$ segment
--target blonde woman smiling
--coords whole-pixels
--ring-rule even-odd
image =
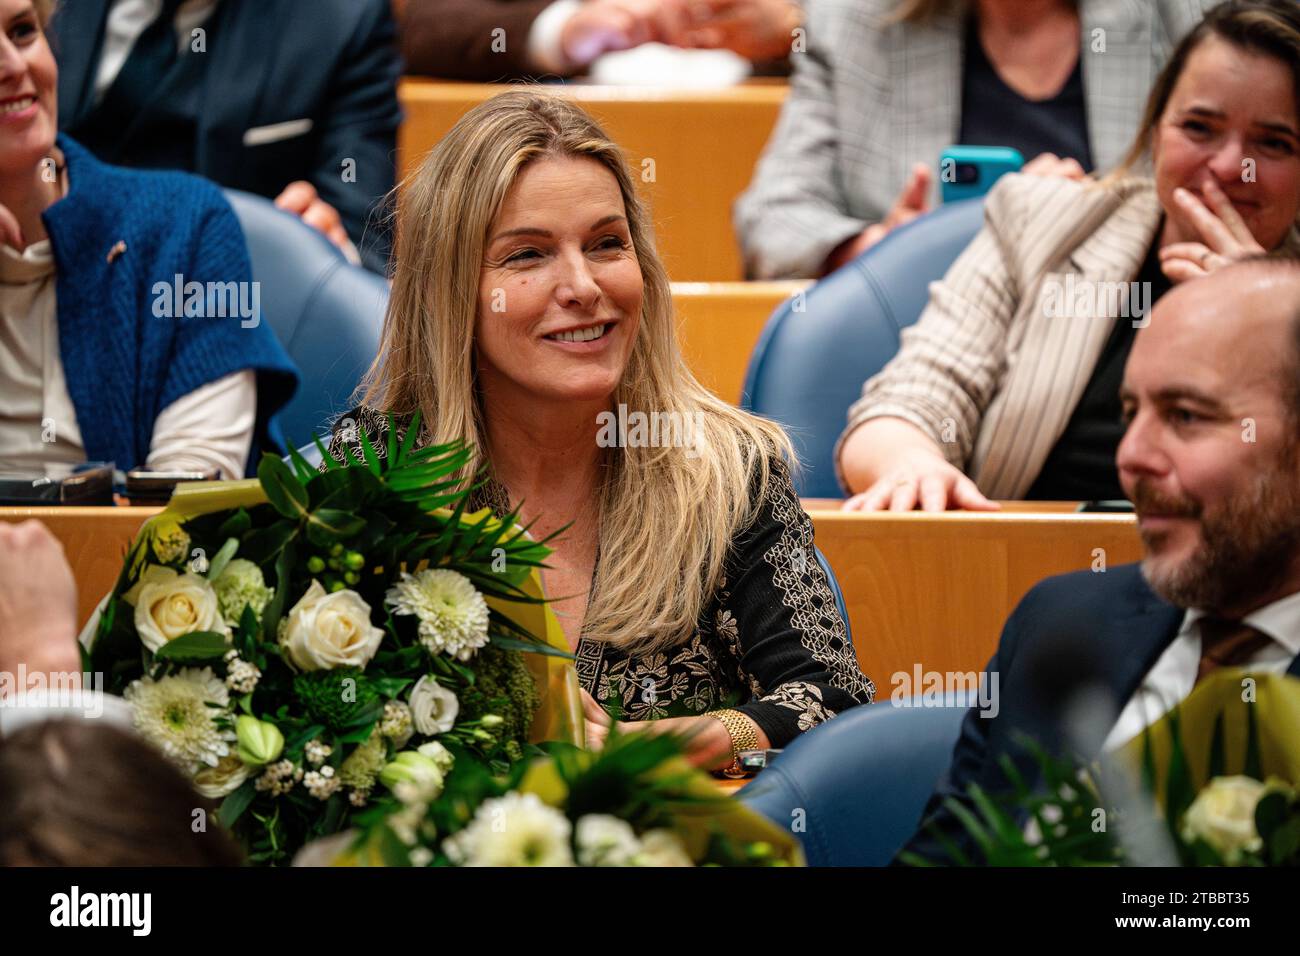
[[[564,100],[523,90],[497,96],[468,113],[441,141],[402,190],[393,290],[383,338],[360,408],[347,415],[383,450],[389,411],[400,426],[421,411],[421,444],[463,440],[474,446],[491,475],[479,502],[503,514],[515,504],[540,535],[567,525],[542,580],[576,658],[586,706],[588,742],[599,747],[612,720],[647,721],[690,734],[691,760],[708,768],[728,765],[741,748],[780,746],[844,709],[873,699],[874,686],[861,672],[825,576],[814,556],[812,527],[792,488],[785,459],[793,453],[780,427],[719,401],[692,377],[677,347],[668,281],[622,154],[590,117]],[[670,444],[597,442],[603,420],[622,405],[647,414],[674,413],[700,425],[690,450]],[[359,437],[337,426],[330,452],[337,457]]]

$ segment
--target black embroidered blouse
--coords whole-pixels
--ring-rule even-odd
[[[627,720],[638,721],[700,714],[727,706],[745,713],[764,731],[773,747],[783,747],[800,733],[857,704],[872,702],[876,688],[861,671],[826,577],[814,554],[812,522],[800,505],[784,463],[773,464],[766,496],[754,522],[734,538],[723,583],[703,612],[694,631],[668,650],[634,655],[583,635],[575,652],[579,682],[595,698]],[[329,448],[330,455],[343,462],[345,444],[361,457],[359,430],[363,428],[380,458],[386,454],[388,421],[385,415],[361,406],[338,419]],[[511,510],[503,485],[489,480],[476,494],[473,508],[489,507],[500,516]],[[405,420],[397,419],[398,441],[404,436]]]

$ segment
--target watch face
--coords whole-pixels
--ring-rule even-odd
[[[743,769],[750,772],[756,772],[765,768],[767,764],[767,751],[763,750],[746,750],[740,752],[738,756],[738,762]]]

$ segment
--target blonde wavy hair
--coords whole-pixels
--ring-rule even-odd
[[[774,455],[795,463],[791,444],[780,426],[724,403],[702,386],[684,363],[677,341],[669,281],[655,250],[650,219],[637,194],[624,154],[587,113],[566,99],[526,89],[502,93],[467,112],[398,189],[395,269],[379,354],[363,384],[362,402],[383,412],[423,414],[423,440],[438,444],[460,439],[480,450],[480,460],[465,468],[465,479],[483,464],[484,432],[480,393],[476,384],[474,330],[479,308],[480,274],[488,232],[513,183],[527,164],[549,157],[588,157],[602,164],[617,180],[644,285],[641,320],[625,372],[610,404],[651,414],[678,411],[700,425],[694,458],[672,447],[607,449],[598,499],[600,560],[583,629],[585,637],[638,653],[670,647],[689,639],[708,600],[724,579],[724,563],[733,537],[750,523],[767,488]]]

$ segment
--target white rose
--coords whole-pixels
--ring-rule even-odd
[[[1214,777],[1196,797],[1183,818],[1182,837],[1189,841],[1201,838],[1218,852],[1225,862],[1231,865],[1239,862],[1243,853],[1256,851],[1262,848],[1262,840],[1257,831],[1255,821],[1255,808],[1267,789],[1264,783],[1245,776]]]
[[[441,686],[431,675],[424,675],[416,684],[410,693],[409,704],[415,729],[421,734],[429,736],[450,731],[459,712],[459,703],[455,693]]]
[[[206,767],[196,774],[192,781],[195,787],[203,796],[213,799],[224,797],[240,787],[251,774],[251,769],[233,752],[220,759],[215,767]]]
[[[429,741],[418,747],[417,752],[434,760],[440,771],[445,774],[449,772],[454,763],[454,757],[442,744],[436,741]]]
[[[377,651],[384,634],[383,630],[371,624],[371,609],[357,593],[347,588],[328,594],[318,580],[313,580],[308,590],[290,611],[281,625],[280,644],[291,664],[300,670],[308,671],[346,667],[364,668]]]
[[[205,578],[191,573],[180,574],[174,570],[151,564],[146,568],[137,584],[124,598],[135,604],[134,625],[143,644],[152,652],[156,652],[166,643],[185,634],[201,631],[218,632],[230,637],[231,631],[222,618],[216,594]]]

